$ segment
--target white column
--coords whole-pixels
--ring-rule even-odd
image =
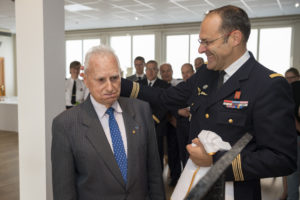
[[[65,61],[64,34],[64,1],[60,0],[15,0],[16,12],[16,31],[17,53],[17,69],[18,101],[19,141],[20,200],[52,200],[51,164],[50,156],[51,142],[51,129],[52,119],[59,113],[64,110],[64,91]]]

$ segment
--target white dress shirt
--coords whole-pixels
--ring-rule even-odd
[[[85,100],[88,95],[89,92],[84,83],[83,80],[77,79],[75,80],[71,78],[70,78],[65,81],[65,96],[66,106],[72,106],[71,100],[72,94],[72,92],[74,81],[76,81],[76,102],[81,103]]]
[[[148,87],[151,82],[151,86],[152,88],[154,84],[157,79],[151,80],[151,81],[147,79]]]
[[[242,56],[228,67],[224,70],[227,73],[224,75],[224,79],[223,83],[224,83],[239,69],[250,57],[250,55],[248,51],[246,51]]]
[[[99,120],[102,126],[109,144],[113,152],[114,152],[112,142],[109,126],[109,115],[105,113],[108,108],[107,108],[102,104],[98,103],[93,97],[94,96],[90,95],[91,101],[92,104],[97,114]],[[121,108],[118,102],[119,101],[115,101],[111,107],[114,108],[114,115],[120,130],[122,139],[126,154],[127,156],[127,139],[125,126]]]

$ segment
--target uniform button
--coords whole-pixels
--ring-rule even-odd
[[[207,119],[210,117],[208,113],[206,113],[205,116],[206,120]]]
[[[191,106],[195,105],[193,104],[195,103],[191,103]]]
[[[228,121],[231,125],[233,123],[233,119],[230,118]]]

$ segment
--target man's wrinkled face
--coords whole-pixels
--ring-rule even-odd
[[[193,68],[192,70],[191,66],[187,65],[183,65],[181,69],[183,80],[185,81],[191,77],[194,73]]]
[[[162,78],[162,80],[167,81],[165,82],[170,82],[172,79],[173,72],[171,66],[166,64],[164,64],[160,66],[160,74]]]
[[[105,54],[95,54],[91,56],[89,62],[89,66],[84,78],[84,81],[91,94],[97,102],[104,105],[108,108],[118,99],[120,95],[121,81],[120,72],[116,58],[111,54],[107,53]]]

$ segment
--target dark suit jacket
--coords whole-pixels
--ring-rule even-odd
[[[132,75],[126,78],[129,80],[134,81],[138,81],[138,79],[136,75],[137,74]],[[145,74],[142,79],[146,78]]]
[[[86,101],[78,106],[63,112],[54,119],[52,130],[53,135],[52,144],[52,164],[54,200],[116,200],[125,199],[130,200],[147,199],[156,200],[165,199],[162,177],[155,136],[155,131],[152,119],[149,105],[142,101],[125,98],[120,98],[119,103],[123,111],[123,115],[126,131],[128,147],[128,178],[126,186],[124,182],[111,148],[89,97]]]
[[[167,109],[164,106],[151,104],[152,113],[155,117],[161,121],[161,122],[166,120]],[[157,78],[152,87],[155,88],[161,88],[165,89],[171,86],[170,84],[158,78]],[[148,84],[148,82],[146,78],[136,82],[140,83],[142,85],[147,86]]]
[[[146,100],[154,104],[162,104],[169,109],[182,107],[187,101],[190,106],[190,110],[192,115],[190,130],[190,140],[196,137],[201,130],[210,130],[220,135],[223,140],[228,142],[233,146],[247,131],[254,136],[250,142],[226,170],[225,175],[227,181],[234,181],[234,192],[235,200],[257,200],[261,199],[260,178],[282,176],[292,173],[296,168],[297,142],[295,126],[295,121],[293,113],[294,107],[291,88],[284,78],[259,64],[251,54],[249,59],[231,76],[219,90],[216,89],[219,72],[200,67],[199,71],[185,82],[179,84],[164,91],[152,88],[141,87],[137,96],[141,99]],[[133,84],[122,80],[122,89],[121,94],[126,96],[131,94],[131,89]],[[224,150],[216,153],[213,157],[214,163],[224,154]],[[244,103],[244,107],[236,107],[239,103]],[[232,102],[231,106],[226,105],[226,102]]]

